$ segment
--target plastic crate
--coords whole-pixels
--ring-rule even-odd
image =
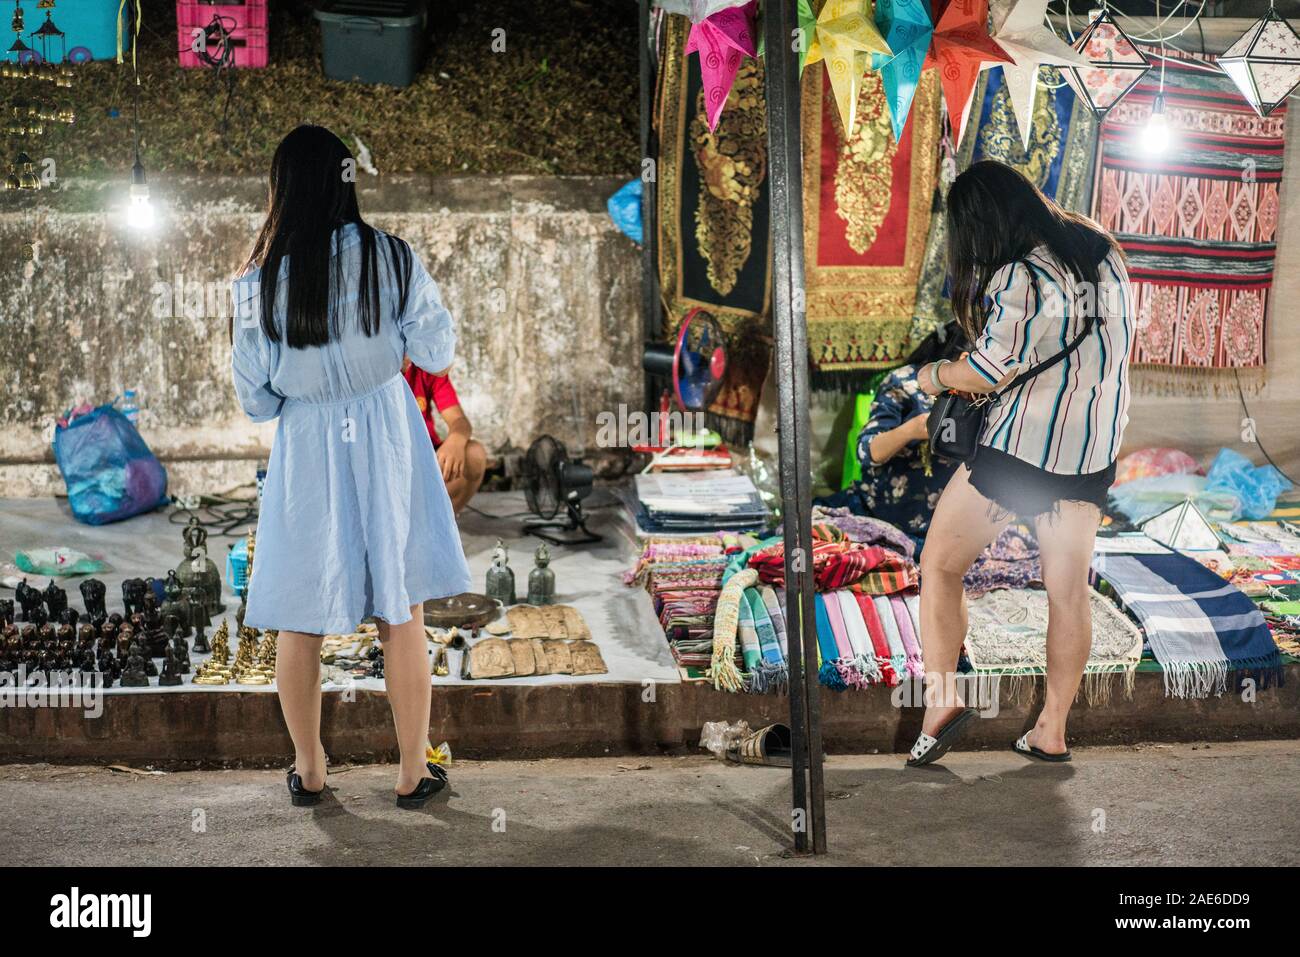
[[[181,67],[194,68],[210,66],[201,55],[192,50],[196,30],[206,30],[216,18],[231,35],[228,41],[233,57],[233,65],[238,68],[259,68],[267,66],[267,11],[266,0],[251,0],[245,3],[209,3],[192,0],[177,0],[176,8],[179,60]],[[209,41],[208,56],[220,57],[220,47]]]
[[[313,14],[321,23],[323,71],[327,77],[340,80],[405,87],[411,84],[419,70],[426,46],[427,6],[425,0],[325,0]]]

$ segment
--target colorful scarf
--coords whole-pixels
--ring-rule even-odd
[[[924,669],[922,652],[908,607],[901,596],[893,595],[888,598],[898,627],[905,651],[907,671],[912,678],[919,679],[924,678]]]
[[[901,680],[901,676],[895,671],[887,638],[874,603],[871,597],[859,594],[855,595],[867,629],[873,652],[884,682],[891,687],[896,686]]]
[[[908,666],[908,651],[902,640],[902,635],[889,598],[884,596],[874,596],[872,600],[880,623],[884,632],[889,649],[891,666],[898,676],[910,673]]]
[[[904,587],[906,582],[914,580],[915,566],[911,561],[898,553],[879,546],[871,546],[852,541],[837,526],[817,523],[812,529],[813,545],[812,568],[815,586],[820,591],[830,591],[862,583],[861,590],[871,593],[884,593]],[[763,583],[784,587],[785,558],[783,542],[779,542],[762,548],[749,556],[749,566],[757,570]]]
[[[1263,688],[1281,677],[1280,657],[1260,611],[1248,597],[1193,560],[1177,553],[1146,555],[1095,555],[1093,570],[1111,589],[1143,628],[1154,655],[1164,670],[1166,694],[1177,697],[1201,698],[1226,693],[1228,671],[1242,670],[1256,673]]]
[[[813,524],[828,524],[839,528],[850,540],[867,545],[876,545],[893,550],[910,559],[914,558],[915,542],[907,535],[892,524],[873,517],[856,514],[848,508],[815,506],[812,512]]]
[[[843,690],[847,687],[835,663],[839,658],[839,651],[828,614],[825,598],[822,593],[815,593],[814,598],[816,632],[820,655],[820,663],[818,671],[820,683],[834,690]]]

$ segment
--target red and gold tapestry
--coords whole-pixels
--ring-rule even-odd
[[[901,141],[895,142],[879,74],[867,73],[857,103],[857,129],[848,143],[823,69],[804,72],[802,102],[806,307],[810,357],[817,373],[842,373],[885,368],[899,364],[908,353],[918,279],[928,234],[937,167],[939,132],[939,86],[936,71],[924,72]]]
[[[1152,70],[1107,116],[1103,122],[1093,215],[1118,238],[1128,258],[1137,312],[1137,331],[1131,354],[1135,386],[1142,391],[1204,393],[1240,381],[1253,386],[1262,385],[1265,362],[1265,319],[1272,282],[1283,162],[1284,109],[1260,118],[1225,76],[1205,69],[1208,60],[1168,61],[1164,81],[1165,110],[1171,132],[1170,146],[1161,156],[1143,148],[1142,135],[1159,89],[1159,70]]]

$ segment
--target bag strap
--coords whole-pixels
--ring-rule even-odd
[[[1017,376],[1002,389],[989,394],[991,401],[999,398],[1004,394],[1045,372],[1061,362],[1079,348],[1085,339],[1091,334],[1097,320],[1096,315],[1089,315],[1085,320],[1084,328],[1066,347],[1049,358],[1029,368]],[[1036,303],[1041,303],[1037,277],[1033,265],[1025,261],[1025,265],[1029,270],[1034,287]]]

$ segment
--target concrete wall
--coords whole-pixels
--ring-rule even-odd
[[[175,492],[219,491],[248,480],[268,450],[272,426],[253,427],[239,413],[228,385],[228,344],[224,319],[154,317],[154,284],[177,276],[221,288],[247,255],[265,196],[261,181],[208,179],[153,184],[167,212],[155,238],[142,241],[129,235],[116,214],[124,199],[124,184],[70,183],[64,192],[0,201],[0,368],[6,387],[0,398],[0,495],[45,495],[63,490],[47,441],[53,420],[79,396],[107,402],[127,386],[137,388],[144,406],[142,432],[169,467]],[[495,454],[517,452],[545,430],[574,447],[594,443],[597,412],[641,404],[639,262],[634,246],[614,229],[604,211],[604,199],[620,185],[618,178],[408,178],[363,187],[363,207],[377,224],[409,239],[437,278],[460,327],[461,345],[456,381],[477,433]],[[1275,283],[1268,333],[1269,376],[1262,393],[1247,397],[1260,439],[1283,469],[1300,475],[1300,339],[1292,333],[1300,289],[1300,123],[1290,124]],[[1200,397],[1138,395],[1132,409],[1125,450],[1151,445],[1174,445],[1206,459],[1223,444],[1236,447],[1262,462],[1258,450],[1240,442],[1242,412],[1235,391]],[[833,429],[840,399],[824,396],[813,418],[831,456],[844,445]],[[22,245],[39,240],[36,261],[23,262]],[[770,437],[770,423],[759,421],[760,440]]]
[[[48,447],[52,423],[74,400],[109,401],[125,388],[136,388],[143,408],[141,432],[169,467],[174,492],[220,491],[251,479],[257,461],[268,453],[273,426],[253,426],[242,417],[229,386],[228,328],[215,299],[199,311],[186,309],[184,296],[166,319],[156,317],[157,282],[221,292],[247,255],[265,202],[265,184],[259,180],[206,178],[150,184],[163,211],[154,236],[141,240],[120,224],[124,183],[71,182],[62,192],[6,197],[0,212],[0,362],[6,389],[0,397],[0,495],[44,495],[63,489]],[[638,258],[633,244],[615,230],[604,210],[605,199],[622,183],[618,178],[398,178],[376,189],[362,177],[362,208],[372,222],[409,240],[435,276],[458,323],[460,345],[455,382],[478,435],[495,454],[521,450],[540,432],[550,432],[574,448],[594,441],[596,413],[642,400]],[[23,245],[38,242],[35,260],[23,261]]]

